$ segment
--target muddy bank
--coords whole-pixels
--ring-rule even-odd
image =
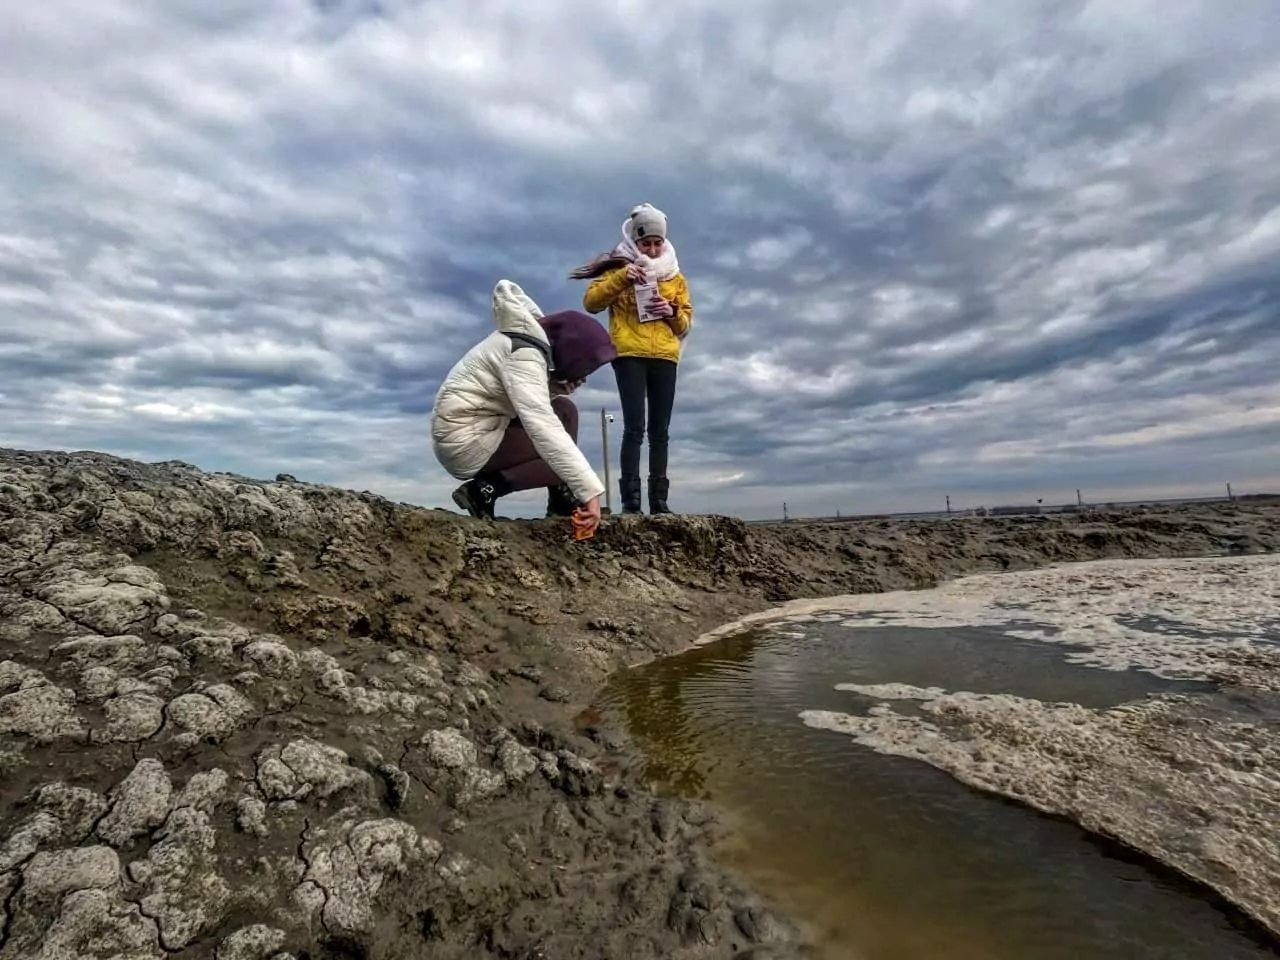
[[[1073,517],[756,526],[721,518],[614,519],[592,543],[570,544],[563,523],[483,523],[289,479],[260,482],[177,464],[144,465],[96,454],[0,453],[0,957],[213,957],[249,960],[356,957],[624,957],[800,956],[796,932],[707,859],[717,828],[711,810],[653,797],[630,779],[620,736],[575,720],[610,669],[681,648],[706,630],[780,600],[927,586],[952,576],[1082,559],[1265,552],[1280,547],[1280,507],[1254,504]]]

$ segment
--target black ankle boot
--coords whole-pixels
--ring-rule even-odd
[[[550,518],[571,517],[576,505],[576,501],[567,485],[562,484],[548,488],[548,495],[546,516]]]
[[[657,478],[650,476],[648,486],[650,513],[655,515],[660,514],[670,514],[674,512],[669,509],[667,502],[669,490],[669,481],[666,477]]]
[[[622,477],[619,481],[619,489],[623,514],[642,514],[641,485],[639,477]]]
[[[494,519],[494,508],[497,499],[511,491],[511,487],[500,474],[495,474],[477,476],[463,484],[454,491],[452,497],[455,504],[473,517],[483,519]]]

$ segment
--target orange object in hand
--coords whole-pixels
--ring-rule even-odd
[[[573,516],[574,527],[573,530],[573,537],[574,541],[580,541],[593,538],[595,534],[595,528],[581,523],[588,516],[581,509],[575,509]]]

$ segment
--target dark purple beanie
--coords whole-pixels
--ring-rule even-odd
[[[549,338],[555,370],[552,375],[555,380],[567,382],[586,379],[593,371],[617,358],[617,352],[607,331],[596,319],[585,313],[569,310],[548,315],[538,320]]]

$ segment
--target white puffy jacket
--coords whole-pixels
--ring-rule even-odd
[[[582,503],[602,494],[605,487],[553,411],[547,359],[541,350],[526,346],[520,349],[506,334],[516,333],[549,345],[547,335],[537,320],[544,314],[514,281],[500,280],[493,290],[493,308],[496,331],[471,349],[452,368],[437,393],[431,417],[432,450],[444,468],[457,479],[466,480],[478,475],[497,449],[511,420],[518,418],[540,456]]]

